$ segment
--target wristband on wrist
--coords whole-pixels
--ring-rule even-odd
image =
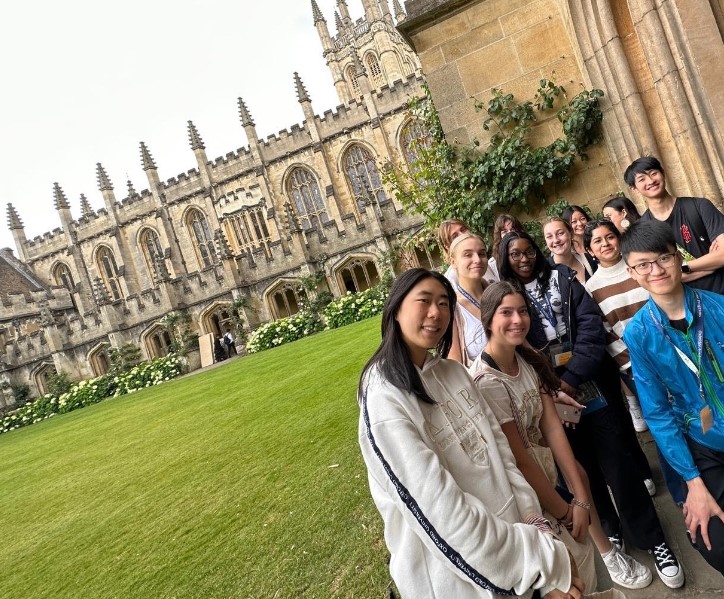
[[[590,512],[591,504],[589,503],[580,501],[575,498],[573,498],[571,503],[575,506],[581,507],[582,509],[589,510]]]

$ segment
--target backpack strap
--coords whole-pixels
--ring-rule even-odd
[[[707,231],[697,207],[695,198],[687,197],[681,197],[676,200],[681,201],[682,211],[686,219],[688,225],[693,228],[693,234],[698,239],[708,248],[711,244]]]

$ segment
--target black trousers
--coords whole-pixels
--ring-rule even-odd
[[[616,394],[603,390],[609,406],[582,417],[575,430],[565,429],[576,459],[581,463],[589,478],[593,501],[599,513],[604,531],[610,536],[622,532],[639,548],[647,550],[665,541],[664,534],[652,501],[642,480],[641,461],[646,459],[635,435],[630,418],[624,406],[620,391]],[[616,506],[611,501],[607,486],[610,487]]]
[[[724,508],[724,452],[715,451],[707,448],[687,437],[687,441],[691,454],[703,481],[708,490],[720,507]],[[708,529],[709,539],[713,550],[708,550],[702,541],[699,533],[693,541],[694,546],[709,564],[724,575],[724,524],[718,517],[714,517],[709,520]]]

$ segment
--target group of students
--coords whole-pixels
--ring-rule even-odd
[[[604,205],[604,219],[592,220],[580,206],[548,221],[543,228],[549,259],[513,216],[501,215],[493,226],[493,259],[489,260],[484,240],[459,221],[445,222],[439,233],[451,267],[445,275],[418,268],[403,273],[394,283],[382,316],[382,343],[363,370],[358,389],[360,412],[359,440],[374,501],[383,518],[392,575],[403,597],[514,597],[577,598],[595,589],[594,546],[616,584],[634,590],[652,583],[651,569],[626,553],[624,539],[651,554],[657,574],[669,588],[684,585],[684,571],[668,545],[651,498],[656,491],[621,390],[633,397],[628,406],[640,421],[639,404],[656,442],[667,487],[683,510],[692,542],[713,567],[724,573],[724,400],[724,297],[707,289],[719,275],[724,218],[706,199],[700,207],[704,232],[696,238],[706,252],[687,250],[700,223],[692,223],[690,199],[667,197],[662,166],[653,158],[641,158],[628,168],[625,179],[647,199],[649,210],[641,217],[629,199],[617,198]],[[667,220],[673,214],[683,245]]]

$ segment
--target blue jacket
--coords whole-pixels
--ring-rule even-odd
[[[687,335],[671,327],[666,315],[651,298],[629,322],[623,335],[630,353],[635,381],[643,413],[659,448],[670,465],[687,481],[700,475],[688,448],[685,437],[689,437],[698,443],[715,451],[724,451],[724,413],[721,407],[724,403],[724,382],[720,379],[710,358],[703,352],[703,367],[708,384],[706,401],[714,417],[713,425],[705,435],[701,428],[700,411],[704,408],[700,395],[698,378],[679,356],[672,342],[696,364],[698,355],[687,339]],[[696,308],[696,293],[701,298],[704,326],[704,338],[708,341],[718,363],[724,370],[724,296],[711,292],[691,289],[684,284],[686,315],[692,345],[696,347],[692,325]],[[652,314],[670,337],[670,343],[652,318]]]

